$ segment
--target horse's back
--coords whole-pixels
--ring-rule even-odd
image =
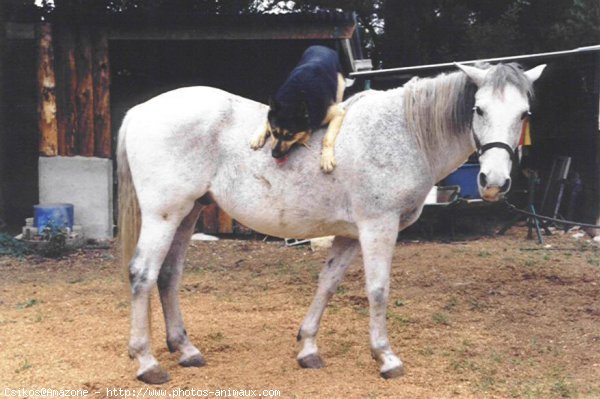
[[[235,95],[220,89],[203,86],[195,86],[181,88],[163,93],[146,101],[132,108],[129,113],[135,114],[148,121],[167,123],[176,127],[185,126],[190,123],[197,124],[203,121],[217,120],[231,114],[233,107],[240,109],[246,107],[255,109],[262,105],[251,100]]]
[[[142,207],[146,198],[148,203],[158,202],[156,197],[165,193],[173,193],[168,197],[174,199],[176,195],[186,198],[202,196],[210,183],[208,177],[215,175],[224,135],[240,129],[230,129],[243,123],[247,125],[258,124],[261,119],[261,109],[266,114],[266,106],[215,88],[205,87],[186,87],[161,94],[132,108],[127,114],[122,131],[121,143],[125,147],[131,172]],[[152,184],[144,183],[152,180]]]

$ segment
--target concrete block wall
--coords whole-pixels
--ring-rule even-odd
[[[82,226],[85,237],[101,240],[113,238],[113,171],[112,160],[108,159],[76,156],[77,157],[39,157],[39,204],[60,203],[73,203],[75,224]]]

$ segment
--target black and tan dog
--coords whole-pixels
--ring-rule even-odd
[[[279,165],[285,163],[289,152],[295,144],[306,145],[313,131],[322,126],[329,124],[327,131],[324,137],[321,155],[321,167],[324,172],[329,173],[335,168],[334,145],[344,117],[344,111],[339,105],[342,100],[345,84],[337,53],[329,48],[322,46],[311,46],[304,53],[298,65],[294,68],[285,82],[278,90],[274,99],[270,104],[266,126],[259,131],[251,144],[252,149],[256,150],[263,147],[268,136],[272,135],[272,155]]]

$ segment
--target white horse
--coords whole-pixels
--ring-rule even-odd
[[[331,175],[320,172],[318,146],[295,149],[286,165],[276,166],[267,148],[253,152],[248,145],[254,133],[266,121],[267,106],[214,88],[193,87],[167,92],[131,109],[126,116],[120,131],[118,151],[120,194],[120,224],[124,263],[128,264],[132,296],[129,355],[139,361],[138,379],[148,383],[163,383],[170,377],[160,366],[150,349],[149,302],[151,290],[157,282],[164,314],[169,351],[180,353],[179,365],[199,367],[205,364],[202,354],[188,339],[178,302],[178,290],[187,246],[202,207],[212,200],[231,216],[252,229],[273,236],[299,238],[332,235],[336,237],[320,276],[316,294],[297,335],[300,349],[297,359],[301,367],[319,368],[324,366],[315,340],[321,317],[329,300],[358,251],[362,250],[370,315],[370,344],[373,356],[380,364],[381,377],[390,378],[403,374],[403,364],[390,347],[386,324],[386,306],[388,301],[390,266],[398,232],[411,224],[419,217],[427,194],[433,185],[461,165],[476,148],[480,149],[481,172],[478,177],[479,191],[484,199],[495,202],[509,189],[511,164],[520,135],[522,119],[528,115],[533,82],[542,74],[545,64],[525,72],[513,64],[481,67],[459,66],[460,71],[425,79],[413,79],[403,87],[391,90],[365,92],[345,102],[346,114],[335,149],[338,166]],[[319,141],[324,133],[321,129],[312,140]]]

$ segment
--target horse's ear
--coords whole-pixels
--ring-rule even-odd
[[[455,62],[455,66],[462,70],[478,87],[482,85],[487,71],[479,68],[466,65],[459,64]]]
[[[535,82],[541,75],[545,68],[546,68],[546,64],[541,64],[525,72],[525,74],[531,83]]]

